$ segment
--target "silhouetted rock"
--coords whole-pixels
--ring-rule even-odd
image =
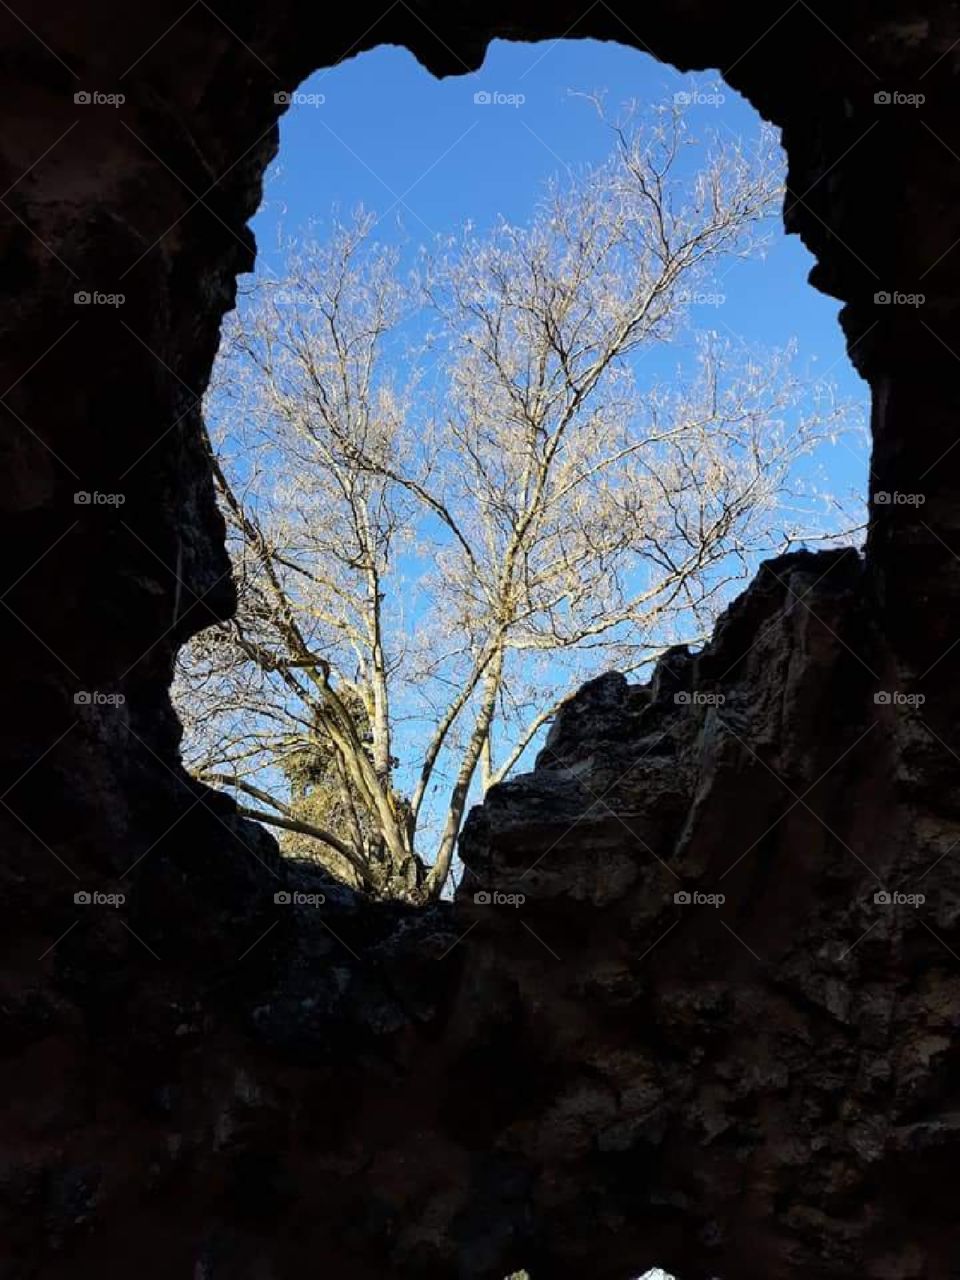
[[[4,738],[0,754],[4,966],[0,985],[4,1112],[0,1194],[0,1276],[7,1280],[75,1280],[129,1272],[142,1280],[297,1280],[316,1273],[342,1280],[493,1280],[524,1266],[535,1280],[625,1280],[657,1262],[688,1280],[949,1280],[958,1273],[956,1027],[960,1013],[958,502],[960,141],[956,102],[960,22],[953,6],[851,5],[821,14],[805,3],[766,15],[738,5],[578,6],[301,5],[69,5],[51,1],[0,13],[7,88],[1,219],[7,297],[2,312]],[[467,872],[455,900],[422,912],[368,903],[279,858],[274,840],[181,770],[168,687],[176,646],[235,603],[197,416],[224,314],[254,256],[249,220],[275,149],[283,95],[311,71],[384,42],[404,44],[436,75],[476,69],[490,38],[619,39],[687,69],[716,66],[781,130],[790,163],[786,223],[816,255],[812,283],[839,299],[852,357],[874,393],[869,551],[800,553],[770,561],[723,617],[705,651],[665,653],[648,689],[605,674],[563,708],[533,772],[495,788],[470,818],[462,843]],[[73,300],[89,290],[125,295],[116,308]],[[921,307],[888,304],[887,290],[925,294]],[[121,107],[74,99],[93,92],[126,96]],[[890,92],[923,92],[923,109],[896,104]]]

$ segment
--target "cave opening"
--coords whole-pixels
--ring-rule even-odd
[[[494,785],[531,767],[557,711],[576,687],[615,668],[643,681],[669,645],[703,645],[716,619],[768,555],[862,540],[866,457],[861,384],[846,358],[833,304],[803,284],[810,255],[778,229],[786,165],[774,133],[718,75],[684,75],[635,50],[588,41],[525,45],[494,41],[476,73],[433,82],[404,49],[382,48],[315,74],[282,98],[281,147],[253,222],[259,257],[228,320],[205,407],[241,602],[238,616],[182,653],[175,699],[186,728],[184,757],[199,778],[228,789],[249,816],[268,824],[288,854],[315,859],[339,882],[388,898],[412,893],[403,835],[381,816],[394,802],[417,830],[410,842],[416,890],[445,856],[453,869],[435,891],[449,895],[460,876],[454,841],[469,807]],[[484,712],[493,610],[511,607],[497,592],[524,503],[523,478],[543,465],[546,485],[579,487],[584,515],[566,508],[552,527],[518,542],[528,578],[517,637],[507,636],[483,745],[470,755]],[[333,698],[351,724],[350,751],[378,774],[361,795],[338,728],[324,720],[323,700]],[[614,350],[611,325],[661,291],[663,314]],[[504,465],[527,418],[557,452],[553,464],[524,451]],[[589,275],[650,276],[645,297],[618,282],[590,293]],[[593,485],[603,454],[627,456],[647,434],[638,469],[612,462]],[[586,406],[571,413],[555,390],[561,373]],[[323,688],[300,679],[315,657],[326,674]],[[635,189],[649,178],[662,186],[656,201]],[[384,782],[371,827],[367,792]],[[673,541],[653,529],[670,518],[679,530]],[[707,461],[709,436],[731,441]],[[658,218],[665,249],[650,261]],[[447,797],[467,770],[459,808]],[[587,311],[610,319],[588,333]],[[550,492],[533,518],[549,522]],[[603,361],[604,385],[586,387]],[[700,436],[684,424],[709,416]],[[574,421],[588,409],[600,429]],[[578,369],[563,364],[578,341]],[[497,335],[478,343],[477,325]]]
[[[494,41],[477,73],[436,83],[427,77],[405,50],[381,48],[339,67],[319,71],[284,96],[280,153],[266,179],[261,205],[252,222],[259,247],[253,282],[240,281],[240,311],[256,291],[266,289],[272,305],[265,322],[280,334],[316,337],[301,315],[318,305],[318,282],[299,259],[300,277],[290,274],[289,254],[306,244],[314,252],[359,202],[371,219],[368,234],[391,247],[402,269],[415,269],[425,241],[434,243],[473,223],[488,228],[498,216],[513,224],[528,222],[546,180],[602,163],[629,97],[668,115],[680,107],[696,155],[713,133],[760,147],[760,116],[715,74],[683,75],[637,51],[588,41],[526,46]],[[797,536],[767,553],[858,539],[867,466],[859,379],[848,363],[833,303],[804,284],[811,256],[779,229],[779,197],[771,206],[763,250],[727,255],[689,287],[686,322],[662,353],[643,351],[648,382],[688,375],[691,355],[703,339],[742,342],[757,360],[792,342],[805,379],[833,402],[845,401],[845,413],[798,474],[795,498],[800,506],[817,487],[829,499]],[[296,818],[288,776],[256,756],[249,774],[237,768],[232,785],[222,775],[236,765],[229,752],[212,758],[196,727],[215,727],[223,707],[186,681],[178,691],[178,711],[189,723],[184,755],[203,779],[224,784],[241,805],[288,786],[277,807],[247,811],[268,824],[291,858],[315,858],[310,831],[270,824],[270,817]],[[237,483],[256,493],[256,471],[244,466],[244,440],[233,424],[246,402],[235,394],[231,379],[242,375],[229,366],[222,347],[206,412],[219,426],[219,446],[233,458]],[[248,685],[233,705],[232,742],[248,747],[258,700]],[[422,330],[415,322],[388,353],[394,364],[417,359]],[[545,725],[517,756],[516,771],[528,767],[547,736]],[[285,482],[282,467],[268,447],[263,467],[273,491]],[[783,155],[776,148],[771,162],[777,187],[786,179]],[[718,599],[716,612],[743,587],[735,578]],[[818,522],[829,506],[844,513],[841,525]],[[753,576],[762,557],[758,551],[744,559],[745,576]],[[252,507],[259,520],[270,504],[262,493]],[[675,1280],[654,1267],[641,1280]],[[793,402],[785,411],[792,427],[802,409]],[[641,661],[632,678],[644,679],[650,663]],[[678,630],[669,639],[681,643],[692,638]],[[484,790],[474,784],[470,798],[480,800]],[[635,1280],[637,1272],[620,1270],[623,1280]],[[263,377],[263,361],[251,372]]]

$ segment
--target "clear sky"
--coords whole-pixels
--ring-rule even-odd
[[[497,41],[478,72],[437,82],[403,48],[381,48],[315,74],[299,86],[293,103],[281,119],[281,151],[266,180],[263,204],[253,223],[259,245],[257,272],[283,274],[282,239],[312,232],[322,238],[334,207],[345,218],[360,204],[379,215],[376,238],[399,243],[412,261],[418,247],[471,224],[481,233],[501,216],[516,224],[528,220],[545,181],[569,166],[575,171],[604,162],[614,140],[584,94],[603,93],[609,114],[615,116],[625,103],[669,105],[682,93],[691,131],[724,130],[749,144],[762,126],[757,113],[715,75],[685,76],[640,52],[589,40],[528,44]],[[836,316],[841,304],[813,290],[805,281],[813,260],[798,240],[785,234],[778,217],[772,219],[765,256],[723,263],[704,303],[691,309],[692,337],[704,331],[774,349],[797,343],[796,371],[811,382],[822,378],[836,384],[839,397],[866,406],[866,388],[849,366]],[[867,455],[865,441],[846,438],[815,460],[825,469],[829,493],[866,495]],[[663,380],[681,357],[668,350],[650,363],[651,376]]]
[[[299,87],[297,99],[281,120],[281,153],[267,181],[264,203],[254,222],[260,250],[259,270],[280,269],[279,235],[298,235],[311,218],[327,219],[334,204],[346,215],[359,203],[381,215],[378,236],[416,246],[471,221],[481,230],[501,214],[515,222],[528,217],[542,182],[560,170],[602,161],[612,142],[591,104],[578,94],[601,91],[612,114],[628,100],[654,104],[672,102],[676,93],[691,95],[687,109],[693,129],[720,129],[749,140],[760,126],[755,110],[714,75],[685,76],[639,51],[593,41],[571,40],[531,44],[496,41],[479,72],[436,82],[403,48],[382,47],[315,74]],[[840,305],[805,284],[812,256],[774,220],[766,258],[728,264],[712,291],[724,299],[695,308],[694,325],[773,347],[798,342],[798,368],[811,377],[834,380],[841,395],[865,402],[864,386],[848,365],[836,316]],[[827,464],[836,487],[866,489],[865,449],[841,443]]]

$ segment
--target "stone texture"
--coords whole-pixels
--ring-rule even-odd
[[[775,14],[727,4],[356,6],[336,13],[299,1],[79,6],[41,0],[0,11],[6,125],[0,145],[2,255],[3,610],[2,858],[0,1277],[45,1280],[131,1271],[146,1279],[285,1280],[315,1270],[337,1277],[497,1278],[524,1265],[535,1280],[625,1280],[657,1262],[689,1279],[954,1278],[959,1250],[950,1178],[957,1159],[956,1024],[959,1013],[956,561],[960,138],[954,101],[960,28],[953,5],[856,4],[821,14],[805,2]],[[277,143],[277,94],[312,71],[385,41],[406,44],[435,75],[475,69],[489,39],[566,36],[618,39],[686,69],[715,66],[782,130],[790,166],[786,221],[818,257],[812,283],[839,298],[851,355],[873,392],[873,491],[922,493],[924,504],[875,504],[867,553],[791,557],[771,564],[726,615],[703,655],[667,654],[649,690],[605,676],[567,707],[533,773],[496,790],[471,818],[462,849],[469,871],[456,901],[417,915],[321,890],[307,868],[281,866],[272,840],[182,773],[167,687],[175,646],[234,600],[196,417],[224,313],[255,248],[246,226]],[[924,93],[924,110],[874,104],[879,89]],[[925,293],[924,308],[875,305],[878,290]],[[74,304],[81,290],[125,293],[121,309]],[[328,895],[323,909],[274,903],[282,889]],[[123,908],[73,903],[76,890],[125,893]],[[876,905],[879,888],[927,895],[923,905]],[[125,94],[123,107],[74,103],[77,91]],[[76,490],[124,494],[124,504],[74,504]],[[674,903],[678,889],[726,896],[722,905]],[[476,903],[475,893],[524,894],[523,906]],[[77,691],[124,696],[124,704],[74,702]]]

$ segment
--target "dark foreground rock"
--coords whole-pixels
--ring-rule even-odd
[[[52,951],[53,965],[4,1004],[11,1117],[2,1184],[6,1276],[90,1276],[125,1261],[142,1276],[296,1277],[312,1258],[328,1276],[500,1277],[523,1264],[536,1277],[628,1277],[657,1262],[689,1280],[711,1277],[950,1277],[955,1255],[950,1176],[958,1151],[955,1027],[960,1014],[959,821],[951,794],[917,779],[926,726],[915,688],[896,682],[866,593],[862,558],[844,550],[772,560],[724,616],[703,653],[668,652],[648,687],[612,674],[585,686],[557,720],[534,771],[496,788],[471,816],[461,846],[467,869],[455,901],[422,912],[366,904],[303,867],[242,846],[257,830],[236,823],[233,855],[248,871],[241,894],[209,866],[186,878],[173,848],[150,860],[151,874],[127,877],[127,903],[73,908],[83,919]],[[177,910],[184,925],[160,934],[159,919]],[[214,839],[201,822],[180,839]],[[194,880],[206,886],[204,903],[189,900]]]
[[[298,1280],[314,1272],[341,1280],[492,1280],[525,1265],[535,1280],[626,1280],[656,1262],[691,1280],[950,1280],[960,1274],[952,1175],[958,1159],[958,722],[960,230],[960,20],[954,5],[851,4],[828,14],[805,2],[765,14],[732,4],[454,5],[186,4],[41,1],[0,6],[5,122],[0,141],[2,516],[0,879],[4,906],[0,976],[0,1278],[71,1280],[116,1273],[152,1280]],[[874,448],[867,558],[833,552],[772,562],[728,613],[704,654],[668,653],[648,690],[605,676],[565,709],[534,772],[493,792],[464,833],[466,877],[456,902],[421,913],[369,905],[279,861],[273,841],[181,771],[168,686],[176,646],[235,603],[198,420],[221,321],[255,249],[248,229],[287,93],[309,72],[385,42],[403,43],[436,75],[475,70],[490,38],[617,39],[687,70],[715,66],[782,130],[790,168],[785,220],[817,257],[812,282],[839,300],[851,355],[872,390]]]

